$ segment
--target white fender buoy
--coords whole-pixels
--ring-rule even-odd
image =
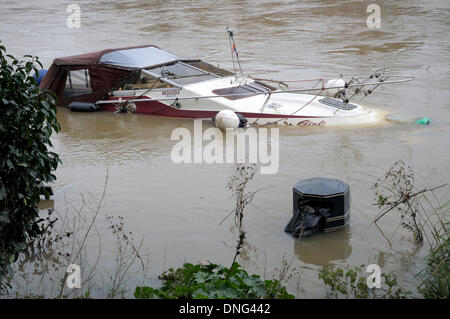
[[[220,129],[224,130],[228,128],[238,128],[240,123],[239,117],[238,117],[236,113],[230,110],[223,110],[219,112],[218,112],[216,116],[215,117],[215,126]]]
[[[326,82],[325,87],[328,90],[326,91],[328,95],[329,96],[335,96],[339,91],[341,87],[343,89],[345,86],[345,81],[342,79],[331,79]],[[333,88],[334,89],[328,89],[329,88]],[[339,88],[334,88],[336,87],[338,87]]]

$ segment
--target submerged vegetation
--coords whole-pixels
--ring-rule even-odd
[[[450,202],[439,206],[434,191],[446,186],[447,184],[431,188],[416,189],[415,176],[413,169],[401,161],[397,161],[387,172],[383,179],[379,179],[374,186],[377,203],[380,209],[385,210],[375,219],[375,223],[388,213],[399,213],[399,217],[402,227],[412,233],[414,242],[419,246],[425,239],[431,249],[426,258],[427,266],[416,276],[422,280],[418,288],[420,293],[426,298],[450,298],[450,229],[449,214]]]
[[[413,234],[414,241],[418,244],[422,243],[425,238],[430,246],[439,245],[443,237],[448,236],[449,230],[446,224],[445,218],[448,218],[448,211],[445,211],[445,207],[437,208],[428,195],[433,196],[433,191],[448,185],[446,184],[432,188],[417,189],[415,185],[415,177],[413,169],[401,161],[397,161],[387,172],[383,179],[379,179],[374,185],[376,200],[376,204],[381,209],[386,209],[375,219],[375,223],[388,213],[398,211],[402,227],[409,231]]]
[[[244,229],[243,220],[245,207],[253,200],[256,192],[252,191],[250,192],[246,192],[246,187],[249,181],[251,181],[255,175],[256,171],[256,165],[249,165],[237,164],[235,173],[231,177],[228,183],[227,188],[231,190],[235,203],[234,215],[234,219],[238,232],[238,239],[236,245],[230,273],[236,260],[240,254],[245,244],[246,233]]]
[[[388,298],[401,299],[411,297],[412,293],[398,286],[397,278],[395,275],[383,273],[381,275],[382,282],[380,288],[369,288],[367,284],[367,278],[363,274],[366,265],[362,265],[358,267],[348,268],[345,269],[337,266],[323,267],[319,272],[318,276],[328,288],[328,296],[334,298],[352,298],[361,299]]]

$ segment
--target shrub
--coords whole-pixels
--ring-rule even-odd
[[[367,284],[367,278],[361,274],[365,268],[365,264],[357,267],[346,269],[335,266],[324,267],[320,269],[318,276],[328,288],[328,296],[335,298],[341,297],[348,298],[364,299],[373,298],[388,298],[401,299],[410,297],[411,293],[399,287],[395,275],[382,273],[381,276],[382,279],[381,288],[374,288],[370,289]]]
[[[209,263],[205,265],[199,264],[194,265],[189,263],[184,264],[181,268],[168,270],[159,277],[163,283],[161,288],[157,289],[150,287],[137,287],[134,294],[136,298],[143,299],[170,299],[175,298],[218,299],[222,298],[233,299],[237,298],[242,299],[250,298],[254,299],[259,298],[268,298],[272,299],[277,298],[290,299],[295,298],[287,292],[285,287],[282,287],[279,281],[275,280],[261,280],[258,275],[250,275],[235,261],[230,269],[221,265]]]
[[[402,227],[411,232],[416,243],[422,243],[425,238],[432,247],[435,243],[440,244],[441,240],[440,236],[442,232],[448,233],[445,223],[445,214],[442,215],[429,198],[428,194],[435,196],[433,192],[438,189],[445,187],[447,184],[431,188],[425,188],[420,190],[415,187],[415,174],[412,167],[408,166],[402,161],[397,161],[391,167],[385,175],[383,179],[379,179],[374,185],[376,200],[376,205],[380,208],[386,209],[375,219],[375,223],[388,213],[394,211],[399,212]]]
[[[48,146],[52,146],[50,138],[54,130],[58,132],[60,128],[56,118],[56,102],[52,93],[40,89],[31,73],[38,73],[38,67],[42,68],[42,64],[35,57],[25,56],[24,60],[18,60],[10,55],[6,55],[5,47],[0,44],[0,183],[0,288],[4,286],[4,279],[7,274],[11,275],[12,271],[10,264],[17,259],[19,253],[24,250],[29,240],[38,235],[42,231],[38,225],[38,206],[43,184],[55,180],[54,171],[60,161],[58,155],[48,150]],[[50,194],[46,193],[47,199]]]
[[[448,298],[450,294],[450,255],[449,224],[448,219],[450,201],[438,208],[439,201],[434,191],[447,186],[447,184],[431,188],[417,189],[414,184],[415,180],[413,169],[401,161],[396,161],[385,175],[384,179],[379,179],[374,187],[379,208],[385,208],[384,212],[376,218],[375,222],[388,213],[395,210],[399,212],[401,224],[406,230],[413,232],[415,243],[422,243],[425,238],[430,246],[430,250],[426,258],[427,266],[417,276],[422,280],[418,288],[420,293],[426,298]]]

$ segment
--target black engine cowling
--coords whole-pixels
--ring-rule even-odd
[[[285,229],[286,232],[291,233],[295,237],[306,237],[318,232],[328,232],[344,228],[349,219],[350,198],[349,185],[336,179],[318,178],[299,181],[293,188],[293,215]]]

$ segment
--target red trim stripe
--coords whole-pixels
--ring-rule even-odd
[[[191,118],[195,119],[204,118],[210,118],[216,115],[221,110],[212,111],[177,109],[156,100],[154,101],[146,101],[140,102],[135,113],[148,114],[160,116],[182,118]],[[300,116],[295,115],[258,113],[248,112],[237,112],[247,118],[277,118],[281,119],[286,118],[329,118],[322,116],[308,116],[304,115]],[[115,107],[118,103],[112,103],[110,104],[102,104],[102,109],[106,111],[116,111]],[[121,97],[125,100],[135,98],[133,97]]]

